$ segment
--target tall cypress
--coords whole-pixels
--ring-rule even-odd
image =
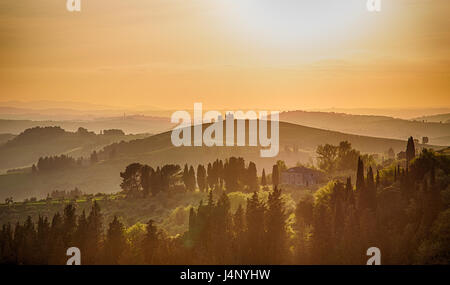
[[[265,171],[265,169],[263,169],[262,174],[261,180],[261,184],[262,186],[266,186],[267,184],[266,176]]]
[[[276,163],[274,166],[273,164],[272,175],[272,183],[274,187],[278,186],[280,182],[280,178],[278,165]]]
[[[362,161],[360,157],[358,159],[357,171],[356,182],[356,191],[359,193],[363,191],[365,183],[364,180],[364,166]]]
[[[367,202],[366,206],[372,210],[375,210],[376,206],[376,189],[373,172],[372,167],[369,167],[367,175],[367,179],[366,190],[367,195],[366,196]]]
[[[104,252],[105,252],[105,260],[106,264],[119,264],[120,259],[126,247],[126,239],[124,233],[124,226],[118,219],[115,215],[113,221],[109,225],[106,236]]]
[[[189,169],[188,176],[188,180],[189,190],[191,191],[195,191],[196,185],[197,184],[196,181],[195,171],[192,165],[191,165]]]
[[[286,215],[284,209],[284,204],[281,198],[281,189],[275,187],[273,191],[269,195],[267,205],[268,203],[267,216],[267,237],[266,242],[268,258],[267,262],[274,264],[282,264],[283,260],[287,254],[286,241],[286,223],[285,225]]]
[[[408,139],[406,151],[406,156],[407,166],[415,156],[415,148],[413,136]]]

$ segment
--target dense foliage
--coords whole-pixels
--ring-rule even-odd
[[[84,211],[77,216],[74,205],[67,205],[62,214],[56,213],[51,220],[41,216],[35,224],[30,217],[23,223],[3,225],[0,235],[0,259],[2,263],[35,264],[62,264],[66,262],[65,250],[72,245],[81,248],[83,264],[364,264],[367,259],[366,250],[374,245],[382,250],[382,264],[449,263],[450,229],[450,161],[448,157],[425,150],[405,168],[393,167],[375,173],[370,166],[365,170],[363,160],[358,161],[355,188],[349,178],[346,182],[332,181],[311,196],[305,196],[298,203],[294,214],[288,215],[280,188],[274,187],[266,199],[260,198],[262,191],[255,191],[244,204],[231,211],[229,194],[221,189],[210,190],[207,199],[194,208],[190,208],[188,230],[181,235],[170,236],[151,219],[146,225],[138,223],[126,229],[120,218],[115,217],[104,230],[103,216],[98,203],[94,201],[89,216]],[[184,173],[177,167],[170,166],[171,172],[178,171]],[[224,165],[230,165],[230,158]],[[236,158],[235,165],[241,165]],[[188,166],[187,175],[191,172]],[[216,181],[211,177],[209,181]]]

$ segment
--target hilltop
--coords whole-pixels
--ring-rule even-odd
[[[429,122],[445,123],[449,124],[450,122],[450,113],[444,113],[446,114],[441,114],[425,116],[418,117],[413,119],[413,120]]]
[[[123,140],[125,141],[142,137],[144,135],[136,136],[126,135],[120,131],[105,135],[96,134],[80,127],[77,132],[69,132],[59,127],[35,127],[26,130],[17,136],[9,136],[10,139],[0,145],[0,170],[5,171],[12,168],[29,167],[41,157],[63,154],[71,156],[75,158],[85,156],[89,156],[91,152],[111,143]]]
[[[169,130],[173,126],[168,118],[137,115],[125,116],[109,117],[81,120],[30,120],[6,120],[0,119],[0,134],[5,133],[18,134],[29,128],[58,126],[68,131],[75,131],[80,127],[82,127],[98,133],[102,130],[107,129],[121,129],[127,134],[154,133],[158,133]]]

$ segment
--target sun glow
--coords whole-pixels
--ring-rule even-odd
[[[310,47],[332,42],[335,44],[352,36],[356,36],[362,32],[360,22],[368,15],[365,0],[348,0],[344,1],[328,0],[301,1],[296,0],[220,0],[219,3],[225,7],[227,19],[242,36],[270,46],[287,48]]]

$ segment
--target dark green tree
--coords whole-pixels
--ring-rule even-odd
[[[197,168],[197,182],[200,192],[202,192],[206,191],[207,185],[206,169],[205,168],[203,165],[199,164]]]
[[[105,263],[108,264],[119,264],[120,259],[126,248],[126,241],[124,233],[124,226],[118,219],[115,215],[113,221],[109,225],[106,236],[104,249]]]
[[[76,230],[77,224],[76,226],[77,217],[75,213],[76,211],[75,207],[73,204],[69,204],[64,208],[63,225],[63,241],[66,247],[68,247],[75,246],[74,241],[74,235]]]
[[[99,255],[101,252],[101,245],[103,237],[103,217],[101,213],[100,207],[96,200],[92,206],[91,211],[87,219],[87,226],[86,249],[83,255],[85,260],[84,264],[97,264],[99,261]]]
[[[286,239],[287,239],[286,232],[286,215],[284,209],[284,204],[281,197],[281,189],[275,187],[273,191],[269,195],[267,205],[266,222],[267,222],[266,226],[267,230],[266,239],[266,243],[267,247],[266,252],[268,254],[267,261],[268,263],[277,264],[282,264],[287,254]]]
[[[267,185],[267,181],[265,171],[265,169],[263,169],[261,179],[261,184],[262,186],[266,186]]]
[[[141,169],[140,180],[143,193],[144,197],[147,197],[151,192],[151,180],[152,174],[154,171],[155,170],[151,167],[147,165],[144,165]]]
[[[409,137],[407,144],[406,151],[406,157],[407,165],[409,165],[409,164],[415,156],[415,148],[414,141],[413,137]]]
[[[250,161],[247,171],[247,181],[248,189],[252,192],[257,191],[258,189],[258,182],[257,171],[255,163],[251,162]]]
[[[141,175],[142,174],[141,170],[143,166],[141,164],[137,163],[132,163],[126,167],[125,171],[120,173],[120,176],[122,179],[121,187],[124,192],[132,197],[137,197],[141,191],[142,190]]]
[[[194,167],[191,165],[189,169],[188,176],[188,183],[189,187],[188,190],[193,192],[194,190],[195,192],[196,184],[196,179]]]
[[[274,187],[278,186],[280,182],[280,178],[279,169],[277,164],[275,164],[274,166],[273,164],[272,175],[272,184]]]

